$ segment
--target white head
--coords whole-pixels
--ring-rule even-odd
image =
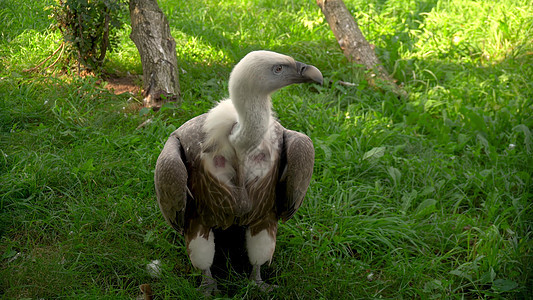
[[[321,72],[315,67],[298,62],[288,56],[268,51],[254,51],[245,56],[234,68],[230,76],[229,83],[230,98],[239,117],[238,122],[229,138],[234,147],[242,151],[247,151],[257,146],[267,132],[272,119],[270,95],[277,90],[288,85],[297,83],[314,82],[322,84],[323,78]]]
[[[231,73],[229,81],[229,86],[230,98],[234,101],[246,101],[252,99],[246,99],[253,95],[263,98],[268,96],[277,90],[291,84],[312,82],[316,82],[322,84],[323,78],[321,73],[316,67],[299,62],[288,56],[269,51],[255,51],[248,54],[236,65]]]

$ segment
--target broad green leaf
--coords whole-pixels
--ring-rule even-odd
[[[416,210],[416,216],[418,217],[422,217],[427,215],[435,211],[436,209],[436,205],[437,201],[434,199],[427,199],[420,203]]]
[[[392,179],[395,186],[396,185],[400,182],[401,177],[401,173],[397,168],[390,166],[387,170],[389,175]]]
[[[512,290],[518,287],[518,284],[515,282],[511,280],[505,279],[498,279],[493,282],[492,287],[496,290],[502,292],[507,292]]]
[[[432,186],[428,186],[424,188],[420,194],[421,197],[426,196],[430,194],[433,194],[435,192],[435,188]]]
[[[143,116],[150,113],[151,111],[151,109],[147,107],[143,107],[139,112],[139,115],[142,116]]]
[[[375,147],[373,148],[365,153],[364,152],[363,159],[363,160],[370,159],[377,159],[381,157],[385,154],[385,147]]]
[[[401,212],[402,214],[406,214],[407,210],[411,207],[411,204],[414,199],[416,199],[417,195],[418,194],[416,190],[412,190],[411,192],[403,195],[402,198],[402,203]]]
[[[455,275],[465,279],[472,280],[472,276],[468,274],[464,271],[459,269],[457,269],[450,271],[449,274]]]

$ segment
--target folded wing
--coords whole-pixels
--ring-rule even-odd
[[[283,136],[283,147],[280,159],[280,178],[276,188],[277,204],[277,209],[279,217],[285,222],[291,218],[301,205],[309,186],[313,170],[315,153],[311,139],[307,136],[301,133],[285,129]]]
[[[188,175],[186,167],[184,163],[184,153],[179,139],[172,134],[167,141],[162,151],[157,160],[154,178],[156,192],[158,203],[165,219],[173,228],[179,232],[183,232],[184,222],[184,217],[188,191],[187,184]]]

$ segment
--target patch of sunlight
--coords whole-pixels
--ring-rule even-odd
[[[6,69],[14,68],[27,68],[32,67],[47,57],[54,52],[62,42],[62,38],[58,31],[47,31],[41,32],[31,29],[30,30],[26,30],[12,39],[9,43],[0,45],[0,51],[4,53],[2,55],[10,62],[5,65]]]
[[[172,34],[176,41],[176,47],[177,55],[180,59],[193,63],[197,63],[209,65],[218,64],[224,65],[228,63],[228,53],[226,53],[225,49],[216,48],[211,45],[201,37],[192,36],[180,31],[173,31]]]
[[[298,17],[300,22],[302,23],[304,27],[311,31],[320,26],[323,25],[324,21],[324,15],[319,11],[321,10],[315,10],[311,12],[307,11],[302,8],[298,13]]]
[[[510,51],[528,40],[528,31],[523,29],[532,26],[523,20],[533,20],[533,7],[527,4],[528,1],[517,1],[518,3],[510,1],[488,2],[456,1],[445,1],[438,4],[431,12],[425,13],[425,19],[419,28],[421,32],[413,49],[419,49],[412,55],[426,59],[430,57],[464,59],[475,61],[490,62],[498,61],[505,57]]]

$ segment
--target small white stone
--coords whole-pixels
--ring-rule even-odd
[[[367,279],[368,281],[372,281],[374,276],[374,273],[370,272],[372,273],[370,273],[367,275]]]
[[[152,278],[160,278],[161,276],[161,264],[160,260],[153,260],[151,263],[147,264],[146,269],[149,274]]]
[[[510,145],[509,143],[509,149],[511,149],[511,150],[515,148],[516,146],[516,145],[511,143]]]

